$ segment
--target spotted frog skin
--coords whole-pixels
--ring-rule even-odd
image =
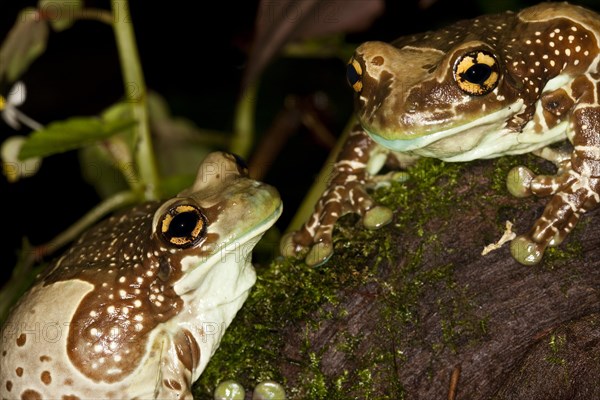
[[[51,264],[14,308],[3,327],[0,348],[0,399],[192,399],[191,385],[199,377],[219,343],[224,331],[244,302],[256,278],[250,259],[252,250],[262,235],[278,218],[282,209],[279,195],[274,188],[248,178],[246,169],[231,154],[211,153],[203,162],[193,186],[168,201],[143,204],[106,220],[87,232],[60,258]]]
[[[559,245],[573,228],[582,214],[596,207],[600,200],[600,70],[600,16],[592,11],[565,3],[543,3],[518,12],[484,16],[456,23],[443,30],[403,37],[391,43],[367,42],[358,47],[348,65],[347,79],[355,92],[356,115],[359,123],[351,132],[337,159],[329,185],[316,206],[315,212],[300,229],[285,236],[280,247],[285,255],[306,254],[306,263],[315,265],[325,262],[333,251],[331,235],[336,219],[347,213],[358,213],[367,227],[376,228],[390,221],[393,215],[389,209],[376,205],[365,189],[380,177],[375,176],[384,164],[405,164],[419,157],[432,157],[447,161],[458,162],[532,152],[557,164],[556,176],[536,176],[524,166],[509,172],[508,190],[516,196],[550,196],[546,208],[529,232],[519,236],[511,242],[511,251],[516,260],[527,265],[541,261],[545,248]],[[546,146],[567,139],[572,143],[572,150],[560,151]]]

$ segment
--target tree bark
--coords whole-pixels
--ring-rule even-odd
[[[304,279],[332,279],[335,296],[321,295],[305,313],[289,311],[285,307],[299,308],[293,300],[308,290],[300,280],[278,287],[282,274],[293,272],[280,264],[258,271],[263,280],[231,328],[236,336],[236,324],[267,324],[275,337],[258,345],[276,355],[272,360],[272,378],[282,381],[291,399],[583,399],[600,398],[600,307],[600,212],[593,211],[583,216],[577,228],[558,249],[547,252],[541,264],[531,267],[521,265],[511,257],[508,244],[485,256],[480,255],[484,246],[499,239],[503,232],[505,219],[512,220],[517,233],[526,232],[542,212],[547,199],[513,199],[501,185],[508,168],[518,162],[482,161],[460,165],[431,162],[422,166],[405,186],[379,191],[376,197],[387,205],[397,197],[407,196],[396,213],[395,222],[377,231],[367,232],[355,218],[344,218],[336,232],[336,253],[329,262]],[[271,306],[272,312],[281,313],[275,320],[256,304],[265,302],[262,285],[272,287],[275,307]],[[261,372],[239,369],[241,381],[250,382]],[[231,348],[226,344],[216,354],[226,359]],[[519,159],[523,163],[532,163],[531,156]],[[395,196],[396,190],[405,190],[408,194]],[[539,162],[538,168],[547,169],[548,165]],[[435,176],[428,182],[428,171]],[[274,294],[282,289],[287,295]]]

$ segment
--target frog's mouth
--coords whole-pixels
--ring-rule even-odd
[[[466,123],[415,137],[409,134],[400,133],[383,136],[365,129],[370,136],[379,144],[396,152],[412,154],[420,156],[437,158],[446,161],[470,161],[476,159],[491,158],[509,154],[518,154],[528,152],[563,139],[566,127],[566,120],[542,133],[534,132],[534,124],[531,120],[520,133],[507,128],[506,123],[510,118],[522,110],[524,101],[520,100],[502,109]]]
[[[416,137],[415,133],[407,132],[395,132],[391,134],[380,135],[376,132],[372,132],[367,128],[366,130],[373,138],[377,142],[386,147],[399,152],[409,152],[424,148],[443,139],[467,132],[474,132],[484,130],[489,133],[491,127],[497,130],[504,125],[506,120],[517,113],[522,109],[523,101],[519,101],[495,112],[462,124],[453,124],[448,128],[440,130],[420,133]]]

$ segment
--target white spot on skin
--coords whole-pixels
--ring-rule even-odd
[[[143,329],[143,325],[141,323],[137,323],[136,325],[135,323],[135,330],[139,332],[140,331]]]
[[[565,55],[570,56],[571,54],[571,53],[570,49],[566,48],[568,49],[565,49]]]
[[[137,308],[141,307],[142,303],[139,299],[136,299],[133,304],[135,305],[133,306]]]
[[[100,344],[96,344],[94,347],[94,351],[97,353],[98,353],[102,352],[103,348],[104,347]]]
[[[90,335],[94,337],[98,337],[99,336],[99,332],[97,328],[91,328],[90,331]]]
[[[113,314],[115,311],[115,307],[112,305],[111,305],[107,307],[107,311],[109,314]]]

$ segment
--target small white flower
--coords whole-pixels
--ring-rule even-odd
[[[21,127],[21,123],[29,127],[34,130],[39,130],[43,128],[43,125],[32,119],[18,110],[18,106],[23,104],[26,98],[26,88],[23,82],[19,81],[14,84],[6,98],[0,95],[0,113],[4,121],[15,130],[19,130]]]
[[[2,159],[2,169],[4,174],[9,182],[16,182],[19,178],[32,176],[37,172],[41,163],[41,158],[32,158],[25,160],[20,160],[18,156],[21,148],[27,137],[19,136],[13,136],[4,140],[0,149],[0,156]]]

